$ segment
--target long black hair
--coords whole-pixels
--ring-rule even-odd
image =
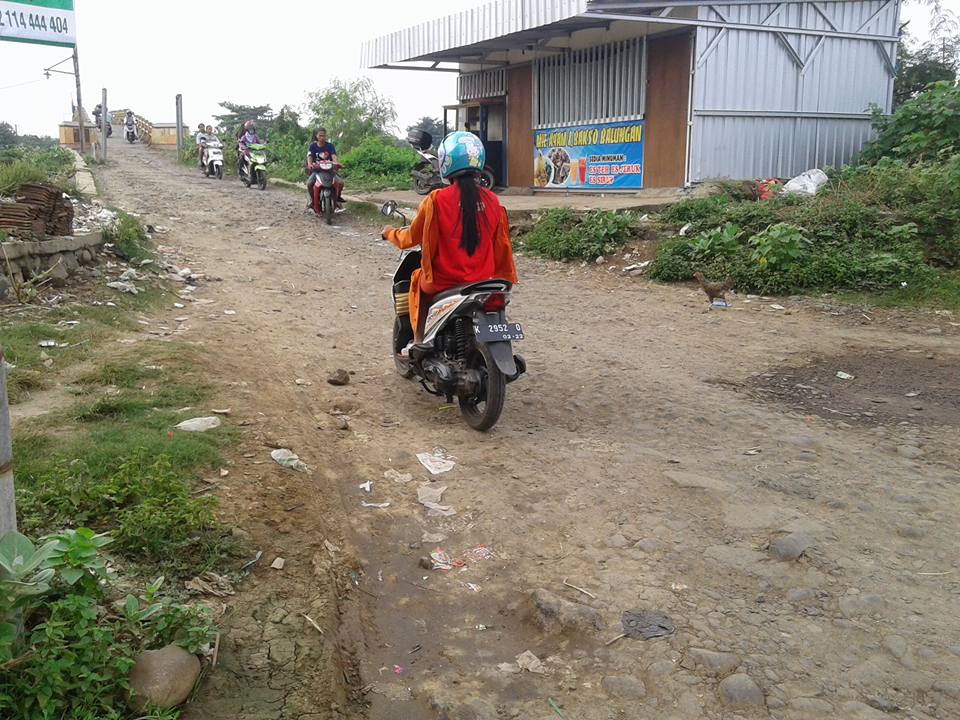
[[[480,190],[477,180],[477,174],[473,172],[465,172],[455,179],[460,192],[461,228],[461,237],[459,246],[466,251],[467,255],[472,257],[480,243],[480,237],[478,217],[481,202],[480,197]]]

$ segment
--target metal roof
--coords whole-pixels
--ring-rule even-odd
[[[866,27],[826,27],[810,13],[783,13],[781,21],[774,19],[776,8],[812,5],[817,11],[817,18],[826,14],[824,8],[847,0],[796,0],[766,4],[771,10],[770,21],[735,22],[721,19],[727,13],[717,12],[706,18],[699,8],[720,8],[744,5],[763,6],[755,0],[673,0],[668,3],[663,0],[496,0],[485,5],[400,30],[363,43],[361,53],[362,67],[381,68],[408,62],[431,62],[425,69],[445,70],[439,63],[454,63],[460,65],[504,65],[511,61],[510,53],[523,52],[525,60],[556,53],[560,48],[546,45],[551,39],[591,28],[609,28],[613,23],[642,21],[645,33],[685,26],[729,28],[865,39],[893,40],[897,39]]]

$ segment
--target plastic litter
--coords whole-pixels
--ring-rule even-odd
[[[623,272],[627,273],[645,270],[653,261],[643,261],[638,263],[632,264],[623,268]]]
[[[134,269],[129,269],[120,275],[120,281],[128,281],[137,280],[141,279]]]
[[[413,480],[412,474],[408,473],[401,473],[393,469],[389,469],[383,473],[384,479],[399,483],[407,483]]]
[[[769,305],[770,308],[776,310],[781,311],[787,309],[783,306],[778,304],[773,304]]]
[[[663,614],[655,611],[635,610],[628,610],[623,612],[621,619],[624,636],[633,639],[643,639],[648,640],[673,634],[675,630],[675,626],[672,620]]]
[[[224,309],[224,315],[231,316],[235,315],[237,314],[235,310],[226,309],[225,311]]]
[[[258,550],[255,555],[254,558],[241,565],[240,570],[241,572],[245,572],[248,570],[261,559],[263,554],[261,550]]]
[[[448,517],[456,514],[456,510],[450,506],[440,505],[442,494],[447,490],[446,486],[435,487],[426,483],[419,486],[417,493],[419,502],[423,505],[428,508],[428,516],[441,517]]]
[[[455,466],[456,462],[456,458],[448,453],[443,447],[436,447],[429,453],[423,452],[416,455],[419,462],[433,475],[438,475],[452,470]]]
[[[836,377],[842,380],[851,380],[855,378],[855,376],[850,374],[843,371],[837,371]]]
[[[718,298],[711,301],[711,307],[726,309],[730,307],[727,301]]]
[[[447,571],[452,570],[455,566],[455,562],[445,551],[438,547],[436,550],[430,553],[430,559],[433,565],[432,569],[435,570]]]
[[[372,492],[372,483],[371,481],[367,481],[357,486],[361,489],[368,493]]]
[[[516,664],[520,671],[526,670],[529,672],[539,674],[547,674],[547,669],[535,654],[528,650],[516,657]]]
[[[141,291],[130,282],[114,281],[106,284],[107,287],[117,290],[122,293],[137,295]]]
[[[222,424],[220,418],[215,416],[207,416],[205,417],[199,417],[186,420],[176,425],[175,429],[186,432],[204,432],[218,427]]]
[[[462,557],[466,560],[476,563],[486,560],[492,559],[494,556],[493,552],[486,546],[481,545],[465,551]]]
[[[277,557],[273,562],[270,567],[277,570],[282,570],[285,564],[285,559],[282,557]]]
[[[309,468],[298,456],[289,449],[285,448],[279,448],[271,451],[271,458],[281,466],[303,472],[307,472]]]
[[[679,234],[681,237],[685,237],[693,227],[691,223],[687,223],[680,229]]]
[[[786,183],[783,188],[783,193],[788,194],[797,194],[811,196],[816,195],[820,188],[829,182],[828,176],[821,169],[811,169],[795,177]]]
[[[390,507],[390,502],[380,503],[374,503],[362,502],[361,505],[362,507],[367,508],[382,509]]]
[[[54,348],[58,347],[58,343],[54,340],[43,340],[38,342],[38,346],[42,348]]]

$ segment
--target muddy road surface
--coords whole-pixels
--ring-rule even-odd
[[[221,499],[223,511],[265,554],[226,613],[220,666],[210,675],[186,717],[240,720],[316,718],[576,720],[734,718],[960,718],[960,567],[956,527],[960,505],[957,317],[937,313],[864,315],[813,302],[736,298],[728,311],[711,311],[693,286],[660,286],[604,269],[521,258],[511,318],[524,324],[529,375],[509,387],[504,415],[493,433],[467,429],[457,411],[395,374],[388,351],[392,312],[389,288],[397,253],[379,239],[374,219],[353,209],[328,228],[304,212],[305,196],[280,189],[247,190],[234,178],[207,180],[156,151],[122,145],[96,177],[108,200],[169,231],[157,238],[180,264],[221,279],[201,282],[184,309],[161,311],[156,319],[187,315],[185,337],[211,351],[214,376],[241,432]],[[419,486],[446,487],[441,500],[457,514],[433,517],[416,499]],[[415,457],[438,447],[456,459],[452,471],[432,477]],[[309,474],[282,469],[270,461],[270,447],[291,447],[310,467]],[[326,383],[338,367],[351,372],[346,387]],[[282,571],[269,568],[277,555],[287,559]]]

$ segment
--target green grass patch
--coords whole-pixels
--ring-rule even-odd
[[[132,354],[104,363],[79,375],[75,384],[87,393],[61,414],[52,415],[16,434],[14,444],[20,524],[29,533],[40,534],[68,527],[84,526],[114,535],[116,552],[139,566],[159,566],[168,575],[186,576],[221,566],[235,551],[235,543],[214,515],[215,498],[192,496],[192,480],[222,464],[221,450],[235,435],[228,426],[204,433],[186,433],[172,430],[176,422],[205,413],[202,405],[213,393],[201,380],[195,366],[197,349],[167,346],[152,349],[149,355]]]
[[[917,309],[936,308],[945,309],[960,313],[960,271],[938,273],[926,283],[919,285],[909,285],[878,293],[845,293],[838,296],[841,300],[853,304],[880,307],[913,308]]]
[[[519,238],[518,245],[520,249],[557,260],[594,260],[623,246],[632,238],[635,219],[632,213],[600,210],[579,214],[567,209],[549,209],[530,230]]]

